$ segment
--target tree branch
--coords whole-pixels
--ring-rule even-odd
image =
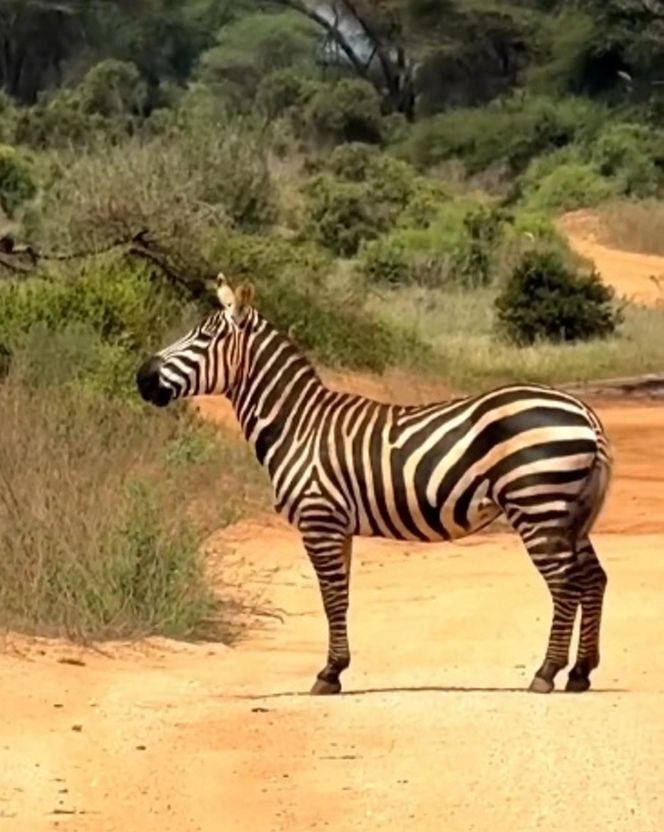
[[[381,66],[387,89],[393,95],[398,95],[399,91],[399,78],[392,61],[384,48],[380,37],[373,29],[366,19],[358,10],[354,0],[341,0],[341,1],[349,13],[357,22],[361,28],[369,42],[373,45],[375,53],[378,57]]]
[[[292,9],[305,16],[320,27],[324,29],[329,36],[334,40],[344,53],[352,65],[357,74],[363,78],[368,79],[368,71],[349,42],[337,26],[326,18],[313,8],[309,8],[303,0],[273,0],[277,4]]]

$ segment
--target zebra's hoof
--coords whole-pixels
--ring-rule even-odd
[[[569,676],[565,689],[568,692],[573,692],[580,693],[589,690],[591,683],[589,677],[579,677]]]
[[[341,692],[341,686],[340,682],[331,682],[318,678],[317,678],[310,691],[311,695],[333,695]]]
[[[546,680],[539,676],[535,676],[532,681],[528,689],[530,692],[546,694],[550,693],[554,688],[554,683],[550,681]]]

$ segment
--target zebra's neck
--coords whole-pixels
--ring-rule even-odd
[[[270,458],[279,446],[300,440],[311,422],[311,414],[317,403],[321,402],[329,393],[311,364],[292,342],[256,313],[256,317],[243,335],[238,381],[230,396],[238,420],[247,441],[253,446],[259,462],[270,467]]]

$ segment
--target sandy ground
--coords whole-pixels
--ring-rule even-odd
[[[590,694],[538,696],[523,691],[542,655],[551,614],[546,589],[513,535],[477,536],[459,545],[406,545],[382,541],[356,540],[350,618],[353,664],[345,676],[345,695],[317,699],[306,695],[325,653],[325,625],[314,577],[293,532],[275,519],[244,524],[219,534],[212,544],[212,565],[222,569],[229,553],[246,560],[246,584],[265,593],[282,617],[266,619],[234,650],[213,644],[185,645],[157,639],[137,645],[105,645],[95,652],[52,641],[8,637],[0,647],[0,831],[74,830],[80,832],[303,832],[316,829],[493,832],[570,829],[580,832],[660,832],[664,827],[664,658],[662,612],[664,577],[664,405],[602,402],[597,404],[616,446],[617,476],[595,540],[609,575],[601,665]],[[403,380],[361,381],[329,377],[333,383],[396,399]],[[227,422],[228,413],[203,400],[202,410]],[[411,398],[429,398],[432,391],[410,388]],[[266,585],[257,576],[276,566],[278,570]]]

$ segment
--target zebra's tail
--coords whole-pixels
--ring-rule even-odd
[[[609,442],[601,428],[597,433],[597,450],[590,470],[574,505],[571,514],[570,531],[575,542],[587,538],[604,506],[612,478],[613,459]]]

